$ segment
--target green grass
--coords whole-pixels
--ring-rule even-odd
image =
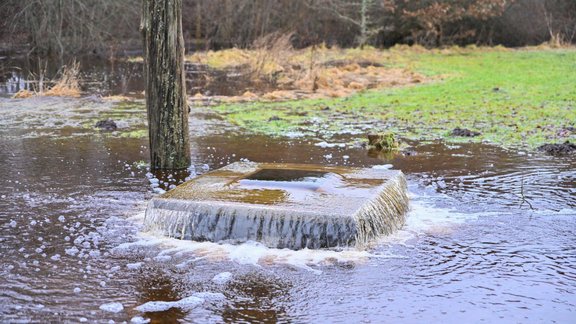
[[[364,92],[342,99],[305,100],[277,103],[251,103],[220,105],[214,108],[233,122],[253,132],[274,135],[281,135],[294,131],[312,131],[320,124],[328,125],[325,132],[337,132],[348,127],[351,122],[364,121],[368,123],[375,121],[384,121],[387,126],[369,131],[391,131],[404,138],[417,139],[433,139],[444,138],[451,142],[466,141],[488,141],[504,147],[523,147],[532,148],[547,142],[558,142],[576,138],[575,134],[559,138],[558,133],[562,128],[576,125],[576,51],[572,49],[556,50],[544,49],[499,51],[483,50],[460,52],[429,52],[419,53],[407,51],[401,55],[391,55],[388,64],[407,67],[429,76],[443,76],[442,80],[425,83],[417,86]],[[450,132],[455,126],[480,131],[483,135],[471,139],[450,137]],[[273,115],[281,119],[269,121]],[[311,119],[319,122],[311,125]]]

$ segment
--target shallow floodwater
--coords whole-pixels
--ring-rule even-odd
[[[99,59],[92,57],[87,57],[79,59],[81,90],[94,95],[127,95],[133,97],[143,97],[142,92],[145,87],[142,63],[128,61],[124,59],[117,60]],[[240,69],[216,70],[202,64],[192,63],[186,63],[185,69],[187,77],[186,84],[187,91],[191,96],[200,93],[207,96],[223,96],[240,95],[246,91],[260,92],[271,89],[272,84],[254,83],[247,72]],[[44,87],[52,86],[51,80],[56,80],[59,76],[59,70],[62,64],[69,64],[73,60],[50,60],[27,57],[14,58],[0,57],[0,96],[9,97],[21,90],[38,90],[39,80],[43,80]]]
[[[320,138],[275,138],[247,135],[205,110],[195,109],[191,117],[193,168],[185,175],[149,174],[143,161],[148,160],[147,141],[132,130],[142,129],[144,109],[90,98],[76,99],[47,98],[22,100],[0,99],[0,269],[0,322],[147,322],[318,322],[466,323],[470,322],[503,323],[572,323],[576,317],[576,161],[573,157],[553,158],[527,152],[505,151],[492,146],[477,144],[448,145],[437,142],[412,143],[411,154],[377,158],[360,148],[325,145],[352,141],[354,137]],[[145,203],[156,194],[187,177],[245,159],[261,162],[313,163],[401,169],[407,175],[412,207],[402,230],[365,251],[347,250],[296,251],[268,249],[256,243],[231,245],[172,240],[140,231]],[[116,111],[123,126],[115,133],[102,132],[89,126]]]

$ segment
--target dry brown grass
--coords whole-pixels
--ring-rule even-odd
[[[62,67],[59,78],[52,82],[47,82],[44,80],[43,73],[40,75],[37,87],[32,90],[23,89],[14,94],[12,98],[23,99],[38,96],[47,96],[70,97],[80,97],[81,93],[79,83],[79,63],[74,61],[69,65]],[[54,83],[54,86],[45,91],[44,90],[44,83]]]
[[[21,89],[23,90],[20,90],[12,96],[12,98],[17,99],[24,99],[29,98],[35,96],[36,93],[32,91],[25,89]]]
[[[134,99],[133,97],[130,97],[122,95],[108,95],[110,96],[106,96],[102,97],[103,100],[108,101],[130,101]]]
[[[75,97],[80,97],[81,93],[79,83],[79,62],[74,61],[69,65],[65,66],[62,68],[60,77],[57,80],[54,86],[52,87],[43,94],[46,96],[52,96]]]
[[[363,49],[342,49],[335,47],[331,48],[321,45],[299,50],[293,49],[290,43],[290,35],[273,34],[263,38],[254,43],[253,49],[249,50],[233,49],[211,52],[196,53],[186,58],[190,61],[207,65],[219,69],[233,68],[244,69],[253,82],[273,82],[278,88],[268,93],[261,93],[255,98],[256,94],[244,95],[222,99],[228,101],[251,101],[259,99],[267,101],[286,100],[301,98],[344,97],[360,91],[377,88],[401,86],[424,82],[428,79],[407,69],[403,69],[387,67],[408,51],[419,53],[428,50],[422,47],[397,47],[387,51],[376,49],[368,46]]]

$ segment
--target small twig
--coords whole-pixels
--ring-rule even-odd
[[[531,210],[535,210],[532,205],[526,198],[524,194],[524,177],[521,178],[521,182],[520,193],[521,203],[519,207],[520,208],[522,207],[524,203],[528,204]]]

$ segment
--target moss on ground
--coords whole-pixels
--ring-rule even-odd
[[[434,139],[443,138],[452,142],[467,141],[488,141],[504,147],[525,147],[532,148],[547,142],[556,142],[576,138],[576,133],[563,131],[576,125],[576,49],[542,49],[534,48],[517,50],[493,49],[457,49],[432,51],[401,49],[382,51],[382,56],[387,58],[388,65],[404,67],[429,76],[442,76],[442,80],[409,87],[365,91],[346,98],[305,100],[271,103],[255,102],[219,105],[213,108],[230,120],[252,132],[274,135],[283,135],[293,132],[305,133],[322,131],[330,134],[352,129],[357,131],[372,127],[371,132],[391,131],[405,138],[414,139]],[[452,137],[450,132],[458,126],[482,132],[480,136],[469,138]]]

